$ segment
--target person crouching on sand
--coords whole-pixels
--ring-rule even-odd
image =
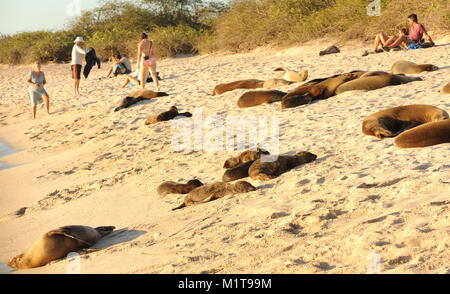
[[[31,71],[27,80],[27,84],[29,84],[29,90],[30,102],[32,107],[33,115],[34,120],[36,116],[37,105],[43,102],[43,98],[44,99],[47,111],[47,114],[50,114],[49,109],[49,96],[45,90],[44,86],[47,82],[44,74],[41,70],[41,66],[39,62],[36,62],[33,66],[33,71]]]

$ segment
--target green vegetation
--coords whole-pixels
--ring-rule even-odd
[[[419,17],[419,22],[423,23],[428,30],[450,30],[450,2],[446,0],[381,0],[381,16],[368,16],[365,9],[373,0],[235,0],[231,1],[209,0],[143,0],[130,2],[121,0],[104,0],[101,6],[91,11],[84,11],[80,17],[72,19],[65,30],[55,32],[41,31],[0,37],[0,62],[9,64],[28,63],[38,60],[45,62],[70,62],[72,44],[76,36],[83,36],[87,42],[87,46],[95,48],[98,56],[102,59],[108,59],[115,51],[134,59],[137,52],[137,45],[141,31],[147,31],[155,44],[157,57],[166,57],[184,53],[206,53],[224,50],[234,52],[250,50],[260,46],[269,45],[287,46],[326,36],[336,37],[341,40],[356,39],[371,40],[377,32],[383,31],[388,34],[393,34],[403,27],[408,27],[406,16],[415,12]]]

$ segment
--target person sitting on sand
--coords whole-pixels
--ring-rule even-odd
[[[422,38],[424,35],[428,42],[432,43],[434,46],[434,43],[431,38],[428,34],[423,25],[418,23],[418,19],[416,14],[412,14],[408,16],[408,20],[411,27],[409,36],[408,40],[412,43],[418,43],[422,41]]]
[[[109,78],[113,73],[115,77],[116,76],[120,74],[130,74],[131,72],[131,64],[127,57],[123,57],[118,53],[113,56],[114,65],[113,63],[113,65],[110,69],[106,77]]]
[[[374,52],[377,52],[379,46],[382,45],[383,50],[387,52],[391,50],[392,49],[396,48],[406,41],[408,37],[408,32],[406,28],[402,28],[399,32],[399,36],[392,36],[388,37],[385,33],[382,32],[377,35],[375,39],[374,48]]]
[[[49,109],[49,96],[45,90],[44,86],[47,82],[45,77],[44,72],[41,71],[41,67],[40,62],[36,62],[33,67],[33,71],[31,71],[27,80],[27,84],[29,84],[29,90],[30,102],[32,107],[33,115],[34,120],[36,116],[37,105],[43,102],[43,97],[44,99],[47,111],[47,114],[50,114]]]
[[[126,86],[132,82],[136,84],[136,85],[140,85],[141,81],[140,80],[140,73],[139,68],[132,74],[127,76],[125,83],[123,84],[121,88],[125,88]],[[146,82],[149,82],[149,78],[150,74],[149,70],[147,70],[145,77]]]

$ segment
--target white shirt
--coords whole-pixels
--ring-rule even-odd
[[[82,65],[83,55],[85,55],[87,54],[87,50],[82,49],[80,46],[75,44],[72,51],[72,60],[71,65],[77,64]]]

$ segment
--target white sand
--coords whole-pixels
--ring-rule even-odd
[[[439,89],[450,80],[450,41],[447,35],[435,48],[361,56],[362,48],[355,45],[344,47],[341,53],[319,57],[318,52],[331,44],[316,41],[302,47],[285,50],[258,50],[247,54],[219,55],[161,60],[157,66],[162,78],[161,89],[171,95],[114,113],[113,108],[131,89],[119,89],[123,78],[104,79],[107,69],[105,64],[101,70],[94,68],[89,79],[81,82],[81,98],[73,97],[69,65],[44,65],[51,102],[51,116],[47,116],[42,105],[38,107],[37,119],[32,121],[26,81],[30,66],[0,68],[0,139],[23,151],[1,159],[7,163],[20,165],[0,172],[0,272],[8,272],[3,263],[29,248],[41,234],[63,225],[116,226],[116,231],[93,246],[104,250],[82,256],[80,273],[366,273],[374,253],[379,254],[381,273],[449,273],[450,146],[446,144],[420,149],[401,150],[394,147],[392,139],[381,140],[361,134],[362,119],[379,110],[401,105],[428,104],[450,111],[450,96],[438,94]],[[222,166],[225,160],[239,152],[174,152],[170,142],[175,131],[169,121],[146,127],[143,122],[149,115],[168,110],[173,104],[184,112],[203,106],[203,115],[217,115],[225,120],[227,116],[278,116],[280,123],[280,150],[282,154],[305,150],[319,155],[315,162],[299,167],[269,182],[256,182],[248,179],[258,190],[252,193],[230,196],[208,203],[172,212],[172,208],[182,202],[183,195],[157,196],[156,189],[161,182],[168,180],[184,182],[196,177],[205,183],[220,181],[224,172]],[[400,58],[418,63],[431,63],[441,67],[438,71],[421,73],[422,81],[368,92],[356,91],[280,112],[280,103],[239,110],[235,103],[244,90],[239,90],[212,97],[215,84],[249,78],[267,79],[275,76],[274,69],[281,66],[296,70],[309,69],[309,80],[352,70],[389,70],[392,63]],[[68,260],[60,260],[43,267],[14,273],[66,273]],[[12,215],[22,207],[29,207],[22,217]],[[297,87],[292,85],[280,89],[287,91]]]

